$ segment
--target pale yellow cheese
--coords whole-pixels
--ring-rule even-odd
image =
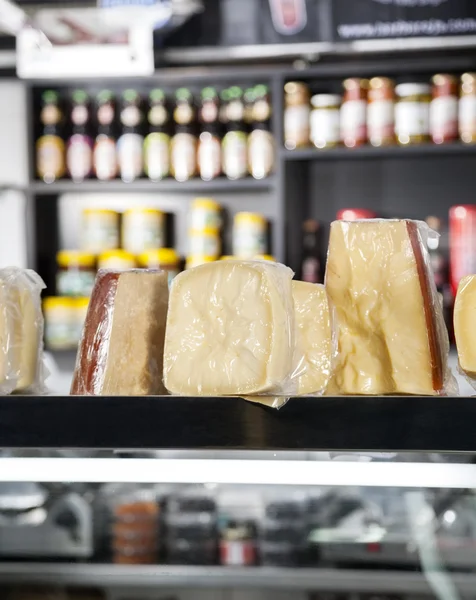
[[[12,358],[11,339],[13,331],[13,326],[11,317],[9,293],[7,285],[0,278],[0,394],[9,393],[12,389],[10,381],[12,374],[11,364]]]
[[[476,378],[476,339],[475,335],[476,329],[476,275],[469,275],[460,280],[455,301],[454,310],[454,331],[460,367],[469,377]]]
[[[331,302],[335,309],[338,332],[338,358],[331,387],[334,391],[346,394],[385,394],[400,393],[433,395],[440,391],[444,368],[444,350],[447,346],[441,306],[436,297],[429,293],[429,282],[432,275],[426,262],[425,252],[415,223],[395,220],[354,222],[332,222],[326,276],[326,288]]]
[[[205,264],[186,271],[177,276],[172,283],[166,334],[164,362],[164,379],[167,389],[174,394],[191,395],[252,395],[278,391],[291,373],[294,347],[294,327],[291,283],[292,271],[284,266],[269,262],[232,260]]]
[[[326,290],[324,286],[316,284],[298,281],[292,281],[292,286],[297,334],[296,339],[297,354],[302,354],[303,358],[296,367],[298,374],[298,394],[302,395],[307,394],[322,393],[328,385],[331,374],[332,350],[332,335],[330,313]]]

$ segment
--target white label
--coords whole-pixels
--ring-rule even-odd
[[[227,177],[231,179],[237,179],[246,176],[248,171],[247,166],[247,136],[241,132],[231,132],[225,135],[223,142],[223,170]]]
[[[330,143],[337,143],[340,139],[340,115],[338,109],[319,108],[312,111],[310,122],[311,128],[310,137],[311,141],[316,147],[321,148]]]
[[[145,169],[148,176],[151,180],[159,180],[165,177],[169,174],[170,167],[169,152],[169,137],[163,134],[157,134],[151,133],[146,139],[144,148],[145,152]]]
[[[309,138],[310,107],[303,105],[286,107],[284,115],[284,126],[285,146],[291,149],[307,143]]]
[[[92,164],[92,150],[90,140],[85,136],[79,134],[72,136],[69,142],[67,152],[67,167],[71,176],[74,181],[81,181],[90,175]]]
[[[171,147],[171,162],[174,172],[174,176],[177,181],[186,181],[195,174],[196,168],[196,139],[193,135],[185,133],[179,133],[174,136]]]
[[[379,100],[373,102],[368,105],[367,120],[368,133],[369,139],[389,137],[393,136],[394,120],[395,115],[394,110],[395,106],[393,100]]]
[[[220,244],[219,237],[214,235],[201,234],[197,234],[190,237],[190,255],[211,256],[218,256],[220,253]]]
[[[118,141],[117,146],[118,156],[118,160],[121,177],[124,181],[132,181],[142,174],[143,166],[143,146],[144,140],[142,135],[129,133],[121,136]]]
[[[219,139],[211,136],[200,141],[198,153],[198,160],[200,171],[200,176],[203,180],[207,181],[211,180],[219,175],[221,170],[221,145]]]
[[[366,136],[367,104],[366,100],[353,100],[342,103],[340,114],[341,124],[341,135],[343,140],[348,138],[358,140],[365,140]]]
[[[466,95],[461,97],[459,101],[459,121],[460,131],[465,133],[472,134],[476,131],[476,96]]]
[[[445,96],[432,99],[430,106],[430,129],[432,136],[456,136],[458,123],[458,101],[456,97],[452,96]]]
[[[266,131],[256,130],[250,134],[249,141],[249,163],[252,176],[256,179],[261,179],[269,175],[273,169],[274,159],[274,141],[272,135]]]
[[[404,101],[398,103],[395,107],[395,130],[398,136],[403,138],[418,135],[429,135],[429,104],[425,102]]]
[[[123,243],[126,250],[134,254],[139,254],[150,249],[162,248],[165,243],[164,235],[163,220],[161,216],[144,213],[128,213],[123,216]]]
[[[243,258],[250,258],[267,253],[266,242],[266,231],[264,230],[262,225],[250,223],[237,226],[235,224],[233,231],[233,255]]]
[[[99,180],[109,180],[115,178],[117,174],[117,167],[116,144],[111,138],[105,136],[103,137],[99,137],[94,150],[94,166],[96,175]]]

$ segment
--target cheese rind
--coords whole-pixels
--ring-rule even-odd
[[[296,333],[296,346],[303,359],[297,368],[298,378],[298,395],[313,394],[322,394],[330,381],[333,355],[333,339],[329,304],[325,287],[322,285],[293,280],[292,287],[295,313]]]
[[[292,271],[282,265],[260,261],[231,260],[205,264],[186,271],[177,276],[172,283],[166,333],[164,364],[164,383],[171,393],[185,395],[253,395],[265,393],[281,393],[288,382],[293,366],[294,338],[294,321],[291,285]]]
[[[332,222],[326,276],[326,287],[330,300],[335,308],[338,334],[338,358],[331,386],[333,390],[346,394],[389,394],[396,393],[432,395],[440,393],[444,386],[448,340],[440,303],[437,298],[427,253],[422,240],[418,223],[406,220],[368,220],[352,222]]]
[[[461,279],[457,291],[454,308],[454,331],[460,368],[471,379],[476,379],[476,343],[475,339],[476,323],[476,275],[469,275]]]
[[[166,393],[162,380],[163,350],[168,299],[168,277],[164,271],[135,269],[128,271],[100,270],[97,276],[81,338],[71,390],[71,395],[158,395]]]

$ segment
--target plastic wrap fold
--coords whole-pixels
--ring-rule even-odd
[[[135,269],[126,271],[100,270],[97,275],[80,341],[71,390],[71,394],[98,395],[158,395],[166,393],[162,380],[163,360],[163,350],[168,301],[168,280],[165,271],[149,269]]]
[[[25,393],[42,393],[46,391],[45,382],[47,374],[43,361],[43,338],[44,322],[41,309],[41,292],[45,287],[44,282],[34,271],[11,267],[0,270],[0,395],[10,394],[15,391]]]
[[[425,223],[409,220],[374,220],[332,222],[329,246],[325,285],[331,302],[335,309],[338,341],[338,354],[332,379],[326,394],[407,394],[436,395],[457,391],[456,383],[447,365],[449,345],[441,304],[438,298],[427,250],[427,237],[434,234]]]

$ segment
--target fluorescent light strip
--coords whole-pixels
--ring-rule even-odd
[[[339,462],[264,460],[248,461],[239,460],[181,459],[140,459],[46,458],[0,458],[0,481],[41,482],[81,482],[190,483],[285,485],[353,486],[399,487],[416,488],[476,488],[476,465],[459,464],[367,462]]]

